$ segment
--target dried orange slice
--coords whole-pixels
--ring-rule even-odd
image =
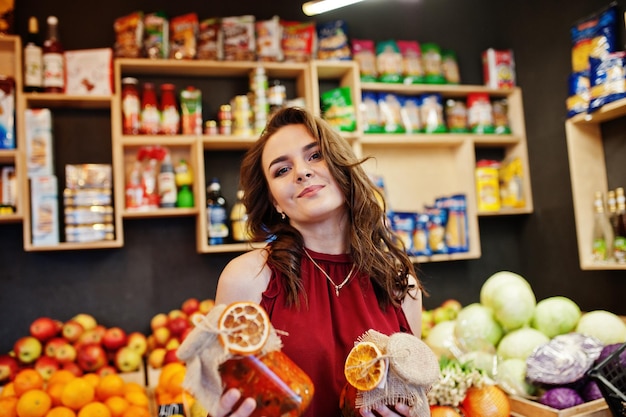
[[[242,355],[250,355],[260,352],[269,337],[270,325],[270,320],[265,310],[258,304],[251,302],[244,301],[230,304],[223,311],[218,320],[219,338],[221,343],[230,353]]]
[[[354,346],[346,358],[344,369],[344,373],[348,382],[360,391],[369,391],[379,386],[386,376],[387,366],[386,360],[381,351],[373,342],[367,341],[362,341]]]

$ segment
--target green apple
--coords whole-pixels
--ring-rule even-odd
[[[94,328],[97,326],[97,322],[95,318],[91,315],[86,313],[80,313],[76,315],[71,319],[78,322],[82,325],[85,330],[89,330]]]
[[[114,359],[114,364],[118,371],[123,372],[130,372],[137,371],[140,367],[142,360],[142,355],[136,350],[128,346],[124,346],[118,350],[115,354]]]
[[[14,343],[13,350],[18,361],[23,364],[33,364],[41,355],[43,351],[43,345],[36,337],[32,336],[25,336],[20,338]]]
[[[128,334],[127,341],[127,347],[128,347],[136,351],[141,356],[145,355],[147,351],[147,344],[148,346],[147,337],[143,333],[135,331]]]

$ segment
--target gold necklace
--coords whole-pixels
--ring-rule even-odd
[[[339,290],[345,286],[351,278],[356,266],[354,263],[346,278],[339,285],[335,284],[331,277],[329,276],[327,272],[320,267],[317,263],[310,255],[306,249],[304,251],[306,255],[318,270],[322,272],[329,282],[334,286],[336,295],[338,298],[339,294]]]

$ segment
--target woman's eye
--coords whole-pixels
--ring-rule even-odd
[[[288,173],[288,167],[283,167],[278,169],[277,169],[274,174],[275,177],[278,177],[284,175],[287,171]]]
[[[315,159],[321,159],[322,157],[321,152],[317,151],[317,152],[312,153],[310,159],[314,160]]]

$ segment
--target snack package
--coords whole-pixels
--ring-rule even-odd
[[[489,87],[494,88],[512,88],[516,85],[515,66],[513,52],[512,50],[497,50],[490,48],[482,53],[483,68],[484,84]]]
[[[143,44],[144,54],[147,58],[156,59],[161,59],[169,57],[169,23],[165,13],[163,12],[156,12],[154,13],[146,14],[143,19],[144,23],[144,33]]]
[[[400,96],[392,93],[380,93],[378,97],[378,104],[385,133],[405,133],[404,126],[402,120],[402,115],[401,110],[402,106]]]
[[[241,16],[224,17],[221,21],[221,27],[224,56],[224,61],[254,61],[256,57],[255,17],[252,15],[245,15]]]
[[[309,22],[281,21],[283,32],[281,44],[285,61],[290,62],[308,62],[313,58],[315,49],[317,48],[317,39],[315,23]]]
[[[441,94],[437,93],[430,94],[425,94],[421,96],[420,113],[424,133],[445,133],[447,130],[443,115],[443,106]]]
[[[217,304],[204,316],[197,317],[194,321],[194,328],[178,348],[177,357],[186,363],[186,370],[183,386],[210,414],[215,416],[222,392],[235,387],[243,393],[239,402],[248,397],[257,399],[257,407],[250,416],[254,417],[271,416],[298,417],[306,410],[314,394],[314,387],[309,377],[292,361],[282,351],[282,341],[273,327],[266,312],[260,305],[250,302],[236,302],[228,305]]]
[[[219,18],[208,18],[203,20],[199,23],[197,39],[197,48],[196,59],[219,60],[223,58],[222,42],[221,23]]]
[[[523,179],[524,175],[522,163],[521,159],[518,157],[508,160],[502,162],[499,169],[499,184],[501,207],[521,208],[525,206]]]
[[[400,40],[396,41],[402,57],[402,78],[404,84],[419,84],[424,82],[424,70],[423,66],[420,46],[417,41]]]
[[[509,124],[508,111],[508,101],[505,98],[493,100],[492,104],[492,108],[494,128],[494,133],[499,134],[511,134],[511,129]]]
[[[415,226],[415,213],[407,212],[394,212],[390,213],[392,230],[393,230],[402,242],[405,251],[410,254],[414,251],[414,244],[413,242]]]
[[[318,42],[317,59],[324,60],[351,60],[352,56],[349,44],[347,25],[345,21],[340,20],[317,24],[317,38]]]
[[[457,194],[447,197],[438,198],[435,202],[435,207],[441,208],[446,210],[447,216],[445,231],[445,240],[449,253],[467,252],[469,249],[468,224],[467,219],[467,209],[466,196],[463,194]]]
[[[600,108],[604,105],[622,98],[626,97],[626,51],[609,53],[604,59],[589,58],[590,66],[590,100],[588,108],[588,113],[592,113]]]
[[[173,17],[170,22],[170,44],[169,57],[173,59],[194,59],[196,56],[197,47],[198,17],[196,13],[189,13],[184,15]]]
[[[114,22],[115,41],[114,48],[115,57],[124,58],[138,58],[142,56],[143,38],[144,27],[143,18],[143,12],[137,11],[125,16],[117,18]]]
[[[282,34],[282,28],[279,16],[275,16],[268,20],[256,21],[255,25],[256,37],[256,53],[258,61],[281,62],[284,58],[281,46]]]
[[[384,131],[383,124],[378,104],[378,93],[370,91],[362,91],[362,97],[360,107],[361,120],[363,121],[363,133],[383,133]]]
[[[448,131],[452,133],[465,133],[469,131],[468,124],[468,113],[466,105],[462,100],[451,99],[447,99],[445,105],[445,117]]]
[[[444,50],[441,55],[442,57],[442,69],[446,83],[451,84],[460,84],[460,74],[457,60],[455,52],[450,50]]]
[[[442,84],[446,82],[442,65],[442,57],[440,47],[434,43],[425,43],[421,45],[422,53],[422,58],[424,69],[424,74],[425,82],[429,84]]]
[[[400,97],[401,107],[401,119],[406,133],[420,133],[423,129],[420,114],[420,101],[418,97],[408,96]]]
[[[568,90],[569,94],[566,100],[567,116],[569,118],[581,113],[585,113],[589,107],[590,97],[590,81],[588,73],[572,73],[569,77]]]
[[[424,213],[415,213],[415,225],[413,239],[413,250],[409,255],[416,256],[432,256],[432,251],[430,250],[428,234],[428,215]]]
[[[425,211],[428,216],[428,239],[429,247],[433,255],[434,254],[445,254],[449,253],[449,249],[447,245],[446,237],[447,211],[446,209],[435,207],[426,207]]]
[[[618,21],[617,12],[617,5],[613,2],[609,6],[574,23],[570,30],[572,45],[572,72],[588,72],[590,68],[589,58],[597,58],[601,59],[607,56],[607,54],[617,50]]]
[[[354,132],[356,129],[356,113],[351,96],[351,89],[348,87],[340,87],[321,94],[322,107],[324,119],[328,121],[331,125],[340,131],[347,132]]]
[[[376,64],[378,75],[378,81],[386,83],[402,83],[403,62],[401,52],[395,40],[387,40],[385,41],[381,41],[376,44]]]
[[[374,41],[366,39],[352,39],[352,51],[353,59],[359,64],[360,79],[364,82],[374,82],[378,79],[378,74],[376,66],[376,57]]]
[[[15,80],[11,77],[0,76],[0,149],[13,149],[16,147],[15,124]]]

